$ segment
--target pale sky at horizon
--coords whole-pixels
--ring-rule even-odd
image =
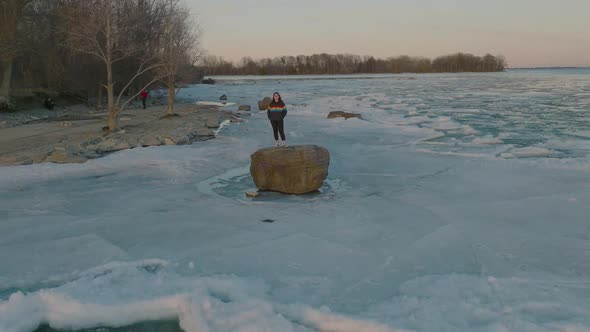
[[[487,53],[505,55],[510,67],[555,66],[590,66],[590,0],[498,0],[492,1],[466,0],[243,0],[186,0],[195,14],[203,30],[202,45],[208,54],[222,56],[227,59],[238,60],[245,56],[256,58],[317,53],[347,53],[361,55],[371,55],[382,58],[401,55],[435,57],[460,51],[480,55]]]

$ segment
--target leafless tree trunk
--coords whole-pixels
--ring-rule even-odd
[[[6,59],[3,64],[3,72],[2,79],[0,87],[0,97],[5,97],[7,101],[10,95],[10,92],[12,73],[13,64],[12,59]]]
[[[113,49],[112,23],[113,15],[112,0],[105,0],[105,10],[104,15],[105,23],[105,52],[103,52],[103,56],[106,67],[107,75],[107,87],[106,85],[108,104],[108,126],[111,131],[119,129],[116,105],[114,100],[113,79],[112,67],[113,61]]]
[[[124,21],[133,21],[132,13],[123,13],[122,9],[128,4],[123,1],[115,2],[111,0],[95,0],[91,1],[77,0],[79,10],[70,11],[66,16],[70,22],[65,33],[68,37],[69,46],[79,52],[91,55],[101,60],[104,65],[107,76],[105,87],[107,92],[108,110],[108,117],[107,121],[110,131],[119,130],[119,117],[126,105],[138,95],[139,91],[127,99],[123,98],[127,90],[137,78],[161,66],[156,57],[148,53],[137,43],[129,43],[128,37],[132,24]],[[115,96],[115,87],[113,65],[120,61],[133,57],[135,55],[143,55],[144,59],[139,67],[123,87],[117,88],[119,93]],[[160,77],[155,76],[144,86],[144,89]]]
[[[176,91],[175,90],[175,86],[174,75],[168,75],[168,101],[167,110],[165,114],[166,115],[170,115],[174,114],[174,107]]]
[[[161,75],[166,78],[164,82],[168,88],[168,105],[165,116],[173,115],[175,98],[177,92],[176,82],[183,77],[179,72],[179,68],[183,65],[188,65],[193,66],[197,61],[200,54],[198,47],[199,43],[200,31],[197,25],[191,22],[189,10],[181,4],[179,0],[165,0],[165,15],[164,30],[162,50],[161,56],[163,65],[160,69]]]
[[[8,98],[10,97],[11,84],[13,69],[13,61],[19,50],[18,51],[17,33],[19,21],[22,15],[23,9],[33,0],[3,0],[0,3],[0,61],[2,73],[2,79],[0,83],[0,96]]]

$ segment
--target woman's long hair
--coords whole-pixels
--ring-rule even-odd
[[[272,105],[277,105],[284,106],[284,103],[282,99],[280,94],[278,92],[274,92],[272,96],[271,106]],[[274,97],[275,94],[279,96],[279,98],[278,102],[275,102]]]

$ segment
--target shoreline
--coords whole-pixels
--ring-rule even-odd
[[[435,72],[417,73],[413,72],[393,73],[364,73],[342,74],[293,74],[251,75],[247,74],[225,75],[209,75],[205,77],[220,82],[245,81],[262,81],[283,80],[287,81],[310,80],[329,80],[336,79],[340,80],[353,79],[384,79],[388,78],[401,80],[412,79],[416,79],[422,77],[434,76],[465,75],[482,75],[505,74],[525,72],[528,71],[555,72],[571,70],[577,70],[590,71],[590,67],[540,67],[538,68],[516,67],[514,68],[508,68],[504,71],[484,72]]]
[[[217,130],[225,121],[236,122],[242,121],[239,115],[216,107],[190,104],[175,104],[175,116],[170,118],[162,118],[166,106],[153,106],[146,109],[130,109],[120,116],[121,131],[112,133],[101,130],[106,123],[106,113],[103,109],[96,111],[82,105],[51,111],[39,109],[2,114],[0,118],[0,166],[16,166],[48,162],[57,163],[83,163],[90,159],[95,159],[117,151],[142,147],[166,145],[185,145],[214,138]]]

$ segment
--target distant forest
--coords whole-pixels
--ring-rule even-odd
[[[460,72],[495,72],[504,71],[507,66],[504,56],[494,56],[490,54],[480,56],[464,53],[459,53],[438,57],[433,60],[422,57],[399,56],[381,59],[370,56],[361,57],[357,55],[343,54],[334,55],[322,53],[309,56],[304,55],[292,56],[285,56],[255,60],[249,57],[245,57],[236,63],[229,61],[217,56],[207,56],[203,58],[200,67],[205,75],[290,75],[313,74],[346,74],[369,73],[437,73]]]

